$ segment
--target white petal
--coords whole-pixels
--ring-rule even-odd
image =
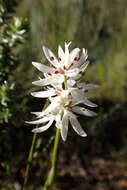
[[[99,88],[99,85],[95,84],[86,84],[85,88],[92,90],[93,89]]]
[[[31,122],[26,121],[26,123],[31,124],[39,124],[44,123],[50,120],[50,117],[46,117],[33,121],[29,121]]]
[[[58,46],[58,57],[62,59],[63,58],[65,54],[61,46]]]
[[[61,115],[59,114],[58,113],[55,117],[56,124],[54,125],[58,128],[61,128]]]
[[[77,68],[73,68],[75,69],[71,69],[67,71],[66,72],[65,74],[69,77],[75,77],[79,74],[80,70]]]
[[[63,87],[62,83],[55,83],[51,84],[52,86],[52,87],[60,89],[64,88]]]
[[[48,114],[58,107],[57,103],[54,101],[41,113],[38,117],[38,118],[43,117],[43,116]]]
[[[44,126],[37,128],[33,129],[32,132],[36,133],[40,133],[48,129],[52,124],[54,120],[52,119],[51,119],[48,124],[47,124]]]
[[[72,42],[71,41],[67,43],[65,42],[69,48],[69,46],[70,46]]]
[[[33,114],[37,116],[38,116],[43,112],[31,112],[31,114]]]
[[[78,59],[75,60],[74,58],[73,63],[70,68],[73,69],[73,68],[77,68],[78,67],[79,69],[79,61],[76,60],[79,59],[79,53],[77,53],[77,57],[76,58]]]
[[[80,102],[88,106],[93,107],[98,107],[98,105],[90,101],[86,98],[85,98],[84,102]]]
[[[82,65],[86,60],[88,57],[87,50],[83,48],[82,54],[80,58],[78,66]]]
[[[80,89],[81,88],[83,89],[81,90],[88,91],[88,93],[93,91],[99,87],[99,85],[91,84],[81,83],[77,83],[77,85]]]
[[[100,87],[98,86],[100,85],[90,84],[86,84],[84,87],[85,90],[92,91]]]
[[[84,97],[83,100],[79,100],[77,101],[72,99],[71,106],[74,106],[82,103],[83,101],[84,103]]]
[[[76,106],[72,108],[72,111],[78,114],[79,114],[92,117],[92,116],[96,116],[97,114],[94,112],[82,107]]]
[[[73,62],[75,61],[73,60],[79,56],[80,49],[78,48],[73,49],[70,53],[70,57],[69,55],[70,59],[70,64],[69,64],[70,66],[72,62]]]
[[[77,55],[79,55],[80,49],[78,48],[73,49],[70,53],[70,59],[73,63],[75,56],[77,59]]]
[[[78,67],[79,68],[85,61],[86,63],[87,56],[88,58],[87,52],[88,51],[83,48],[83,51],[81,56],[79,60],[80,61],[74,61],[74,63],[71,68],[75,68]],[[78,55],[77,53],[77,57],[80,57]]]
[[[99,87],[99,85],[91,84],[93,83],[89,84],[83,83],[78,83],[78,87],[80,88],[84,88],[89,90],[90,89],[95,89]]]
[[[32,62],[32,63],[39,71],[44,72],[51,72],[55,70],[55,69],[47,66],[43,64],[35,62]]]
[[[72,99],[72,101],[71,105],[74,106],[78,104],[82,104],[92,107],[97,107],[98,105],[93,103],[90,101],[85,97],[86,98],[80,99],[82,100],[74,101]]]
[[[82,128],[75,115],[73,114],[71,114],[70,118],[70,122],[72,126],[76,133],[83,137],[86,137],[87,135],[83,129]]]
[[[66,142],[68,131],[68,126],[69,122],[68,113],[67,111],[64,111],[64,114],[62,120],[61,134],[61,136],[64,142],[65,140]]]
[[[57,59],[50,49],[46,48],[48,47],[43,46],[43,50],[45,55],[48,60],[54,67],[58,68],[59,67],[59,63]],[[53,60],[50,59],[53,58]]]
[[[67,79],[67,83],[68,87],[73,87],[76,83],[76,81],[74,80],[69,79],[68,81]]]
[[[74,102],[84,100],[85,96],[85,93],[83,91],[76,88],[75,89],[71,89],[71,92],[72,98]]]
[[[50,77],[45,78],[37,81],[32,82],[32,84],[39,86],[43,86],[55,84],[59,84],[64,82],[64,76],[60,74],[55,74],[57,75],[54,75]]]
[[[80,71],[83,72],[84,72],[89,64],[89,61],[87,61],[80,67]]]
[[[78,73],[75,77],[71,77],[71,79],[75,80],[79,80],[82,76],[83,75],[79,73],[79,75]]]
[[[69,48],[70,42],[68,45],[65,41],[65,52],[64,61],[64,65],[67,67],[69,63],[69,51],[68,46]]]
[[[56,95],[56,94],[55,90],[49,90],[45,91],[33,92],[30,94],[35,97],[41,98],[45,98],[50,97]]]

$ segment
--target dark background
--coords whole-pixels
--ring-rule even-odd
[[[65,143],[61,141],[59,149],[58,172],[57,183],[53,188],[56,190],[62,190],[66,189],[71,190],[127,190],[127,104],[127,57],[127,0],[45,0],[20,0],[5,0],[0,2],[0,190],[19,190],[23,181],[28,154],[32,139],[31,126],[26,125],[24,121],[33,119],[29,112],[33,111],[37,111],[41,110],[44,104],[44,100],[34,98],[30,96],[30,92],[39,89],[31,84],[31,82],[43,75],[35,69],[30,62],[34,61],[41,62],[46,64],[47,62],[42,51],[42,45],[45,45],[52,49],[54,53],[57,53],[57,48],[59,44],[64,47],[64,42],[72,41],[71,47],[87,48],[89,56],[90,64],[85,75],[83,80],[100,85],[100,88],[91,96],[91,100],[99,105],[98,111],[98,116],[94,118],[80,117],[80,121],[84,129],[88,133],[88,138],[82,138],[76,134],[70,127],[68,137]],[[38,136],[36,148],[31,168],[28,186],[28,190],[40,189],[44,182],[47,173],[50,167],[50,159],[52,146],[55,133],[55,127]]]

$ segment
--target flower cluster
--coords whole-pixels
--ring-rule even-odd
[[[31,112],[37,116],[37,120],[26,123],[33,124],[41,124],[43,125],[32,130],[32,132],[38,133],[42,132],[46,130],[55,122],[55,126],[60,129],[61,137],[65,141],[67,137],[69,122],[76,133],[83,137],[88,136],[82,128],[77,118],[77,114],[88,116],[95,116],[96,113],[86,108],[85,105],[90,107],[94,107],[98,106],[87,99],[87,98],[90,93],[98,87],[98,85],[90,84],[84,82],[80,82],[81,78],[83,75],[89,63],[87,60],[88,56],[87,54],[87,50],[83,49],[81,53],[79,48],[76,48],[69,52],[70,43],[65,43],[65,49],[64,51],[60,45],[58,48],[58,58],[53,54],[51,50],[44,46],[43,45],[43,50],[46,57],[50,63],[49,65],[50,66],[35,62],[31,62],[39,71],[43,72],[44,78],[40,78],[36,81],[32,83],[38,86],[45,87],[46,91],[32,92],[31,95],[40,98],[48,98],[49,102],[50,102],[47,108],[41,112]],[[81,107],[82,104],[85,107]]]

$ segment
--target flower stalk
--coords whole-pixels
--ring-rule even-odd
[[[24,181],[22,189],[23,190],[27,189],[26,188],[27,182],[28,182],[30,167],[32,162],[34,150],[36,143],[37,137],[37,133],[34,133],[33,136],[31,145],[28,157],[28,160],[25,173]]]
[[[48,190],[53,184],[55,179],[56,173],[56,164],[58,156],[58,148],[60,137],[60,130],[61,129],[57,128],[56,133],[54,144],[52,155],[52,157],[51,168],[47,177],[46,181],[42,190]]]

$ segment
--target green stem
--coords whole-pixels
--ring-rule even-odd
[[[24,182],[23,185],[22,190],[25,190],[28,180],[30,167],[32,162],[34,150],[36,143],[37,137],[37,133],[34,133],[33,136],[31,145],[28,157],[28,160],[25,172]],[[45,108],[46,110],[47,105],[48,107],[49,102],[47,101],[44,106],[42,110],[42,112]],[[38,126],[39,125],[35,126],[38,127]]]
[[[67,90],[68,89],[67,84],[67,77],[65,75],[64,84],[64,89]]]
[[[57,156],[58,152],[58,148],[60,136],[60,129],[57,128],[56,133],[54,145],[53,149],[52,158],[52,167],[55,167],[56,166]]]
[[[33,152],[36,142],[37,137],[37,133],[34,133],[33,135],[32,142],[29,153],[28,158],[28,160],[25,173],[24,182],[22,189],[23,190],[25,190],[26,186],[28,181],[29,173],[30,168],[33,157]]]
[[[56,133],[54,144],[52,155],[51,169],[50,170],[45,183],[44,186],[43,190],[47,190],[53,185],[55,177],[56,169],[56,165],[58,154],[58,148],[60,137],[60,129],[57,128]]]

